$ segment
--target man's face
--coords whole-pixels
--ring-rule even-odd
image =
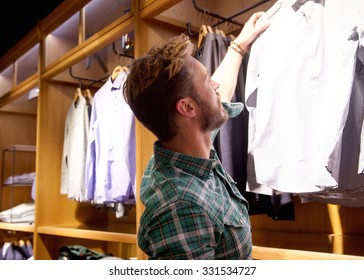
[[[195,58],[191,57],[191,71],[196,90],[195,98],[199,106],[200,111],[200,115],[201,127],[203,131],[211,131],[219,127],[227,121],[228,116],[222,105],[218,92],[219,84],[211,80],[210,76],[206,68],[198,61]]]

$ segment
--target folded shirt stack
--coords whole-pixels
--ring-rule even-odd
[[[4,222],[17,223],[30,223],[30,224],[34,222],[35,214],[35,204],[34,202],[30,202],[28,203],[23,203],[6,210],[0,212],[0,221]]]
[[[19,175],[9,176],[4,182],[5,185],[16,184],[31,184],[34,182],[35,176],[35,172],[31,172],[29,173],[24,173]]]

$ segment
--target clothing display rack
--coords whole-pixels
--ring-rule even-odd
[[[0,222],[0,242],[34,237],[34,260],[53,260],[59,257],[59,248],[71,245],[80,245],[102,253],[111,253],[117,258],[147,260],[147,256],[138,246],[139,221],[145,207],[138,198],[135,205],[127,206],[127,212],[119,219],[111,209],[99,208],[92,204],[75,201],[60,193],[63,140],[68,111],[78,90],[84,95],[88,87],[95,93],[106,78],[102,76],[112,77],[113,69],[119,66],[122,71],[131,59],[145,55],[153,46],[163,44],[171,37],[179,35],[183,32],[187,35],[186,23],[190,37],[197,40],[200,32],[194,33],[207,24],[214,24],[214,36],[223,28],[227,37],[239,33],[250,14],[256,11],[267,11],[277,0],[217,1],[163,0],[97,1],[91,0],[65,0],[59,8],[43,20],[4,57],[0,57],[0,119],[1,151],[16,144],[36,145],[35,169],[37,173],[35,193],[35,222],[31,224]],[[302,203],[298,197],[294,197],[295,221],[274,220],[266,215],[251,215],[253,250],[252,255],[255,260],[325,260],[364,259],[364,207],[352,207],[316,202]],[[154,151],[155,136],[138,122],[135,127],[137,196],[139,196],[142,175]],[[2,210],[10,209],[11,187],[3,184],[1,199]],[[27,186],[14,186],[15,199],[28,197],[32,189]],[[34,161],[27,158],[17,165],[20,174],[34,169]],[[30,102],[26,98],[29,91],[36,87],[41,88],[41,94]],[[11,159],[7,159],[5,177],[11,174]],[[305,5],[317,6],[316,1],[306,1]],[[111,120],[111,125],[124,120]],[[17,232],[14,237],[8,231]],[[342,5],[345,0],[336,0]],[[359,4],[363,0],[353,0]],[[57,208],[62,204],[62,212]],[[128,39],[122,36],[128,33]],[[76,89],[79,83],[82,89]],[[116,142],[121,139],[111,138]]]
[[[253,5],[238,12],[233,15],[228,17],[224,17],[214,12],[210,12],[208,9],[201,7],[197,4],[197,0],[193,0],[193,5],[196,10],[204,15],[210,16],[213,18],[219,19],[217,23],[212,25],[212,28],[227,22],[230,24],[233,24],[242,27],[245,25],[233,19],[235,18],[269,1],[270,0],[264,0],[260,1]],[[187,25],[187,32],[189,36],[194,36],[198,34],[200,32],[192,32],[191,23],[192,22],[188,22]]]

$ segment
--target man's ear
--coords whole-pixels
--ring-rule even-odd
[[[176,110],[181,114],[188,117],[192,117],[196,115],[195,105],[196,107],[196,105],[193,99],[189,97],[185,97],[187,98],[183,98],[177,101],[176,106]]]

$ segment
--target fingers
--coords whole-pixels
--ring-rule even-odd
[[[255,26],[255,24],[257,21],[265,12],[261,11],[259,12],[257,12],[252,15],[248,21],[251,21]]]
[[[259,34],[269,27],[270,23],[267,21],[262,20],[258,22],[258,20],[266,13],[262,11],[260,12],[254,13],[249,20],[252,24],[255,30],[256,34]]]
[[[256,32],[259,34],[269,27],[270,26],[270,22],[268,21],[264,21],[257,23],[255,27],[256,28]]]
[[[252,42],[256,39],[257,36],[265,30],[269,26],[269,22],[267,21],[261,20],[263,21],[257,21],[266,13],[262,11],[263,12],[257,12],[252,15],[246,23],[235,41],[246,51],[248,51]]]

